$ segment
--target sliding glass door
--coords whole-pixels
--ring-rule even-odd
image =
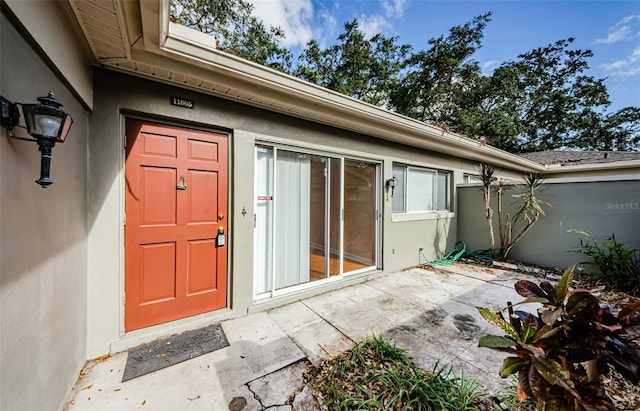
[[[277,291],[376,267],[378,260],[378,248],[379,164],[364,162],[332,156],[299,152],[267,146],[257,146],[256,151],[255,186],[256,192],[254,246],[254,289],[257,297],[269,296]]]
[[[377,220],[378,202],[377,165],[353,160],[345,160],[344,189],[344,271],[354,271],[376,265],[377,245]]]

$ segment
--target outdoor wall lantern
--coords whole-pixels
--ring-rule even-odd
[[[391,197],[393,197],[395,188],[398,180],[397,177],[393,176],[393,177],[389,179],[386,181],[386,185],[387,191],[391,190]]]
[[[36,182],[44,188],[53,183],[50,177],[50,170],[52,150],[56,142],[64,143],[73,121],[72,117],[66,112],[59,108],[64,105],[54,97],[53,91],[49,91],[48,96],[36,98],[40,104],[31,104],[13,103],[1,96],[1,125],[7,129],[9,137],[26,141],[37,142],[41,155],[41,165],[40,178]],[[33,138],[26,138],[15,135],[12,130],[16,127],[23,128]],[[22,107],[22,111],[26,127],[19,125],[20,115],[18,105]]]

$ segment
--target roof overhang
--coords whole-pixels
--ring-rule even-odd
[[[217,96],[275,112],[419,148],[522,172],[556,172],[555,168],[550,168],[529,160],[492,147],[480,142],[343,95],[266,67],[245,60],[217,49],[215,39],[211,36],[172,22],[169,18],[169,0],[68,0],[97,64],[107,68]],[[561,168],[566,172],[574,166]],[[639,161],[633,166],[640,167]]]

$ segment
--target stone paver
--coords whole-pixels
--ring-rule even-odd
[[[372,335],[391,339],[400,347],[406,349],[416,364],[426,370],[432,370],[437,363],[441,367],[452,366],[457,373],[463,370],[466,377],[479,379],[490,391],[502,389],[505,382],[499,378],[498,371],[504,355],[491,350],[477,347],[479,337],[489,333],[501,333],[483,320],[475,307],[482,306],[495,310],[505,307],[507,301],[519,302],[521,298],[513,290],[514,281],[528,276],[507,271],[460,265],[428,269],[416,268],[386,275],[364,283],[309,298],[272,310],[222,322],[230,346],[126,382],[120,382],[128,353],[119,353],[101,362],[88,362],[73,392],[73,399],[67,407],[69,411],[117,409],[191,410],[202,409],[227,410],[315,410],[315,399],[302,381],[302,374],[307,367],[318,364],[323,358],[335,356]]]

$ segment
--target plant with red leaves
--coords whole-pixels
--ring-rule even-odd
[[[640,335],[640,300],[621,309],[599,304],[595,296],[585,289],[571,289],[575,266],[566,270],[556,286],[544,280],[539,285],[527,280],[520,280],[515,285],[516,292],[526,298],[519,304],[542,303],[536,314],[514,310],[512,304],[508,302],[508,320],[499,312],[495,313],[486,308],[477,307],[483,318],[504,332],[505,336],[489,335],[480,338],[479,346],[495,349],[512,355],[505,359],[500,370],[500,376],[504,378],[517,372],[518,378],[518,395],[521,401],[529,397],[533,398],[538,410],[601,411],[615,410],[611,402],[605,395],[599,380],[600,370],[609,365],[615,367],[621,375],[636,385],[640,382],[640,346],[631,341]]]

